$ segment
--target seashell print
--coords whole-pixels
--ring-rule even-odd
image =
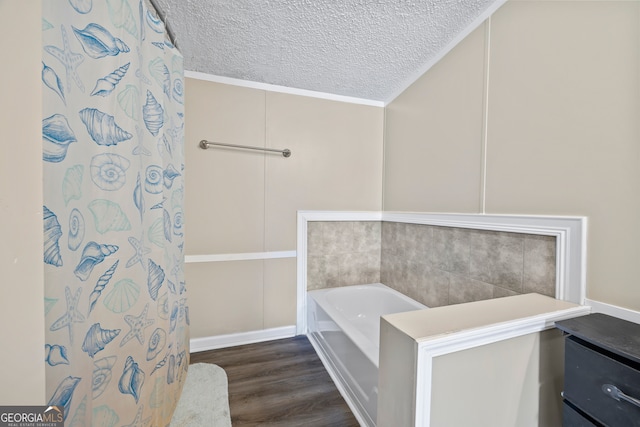
[[[171,384],[174,382],[175,378],[175,372],[176,360],[174,355],[172,353],[169,358],[168,362],[167,377],[167,384]]]
[[[51,366],[56,366],[62,364],[69,364],[66,347],[56,344],[52,345],[48,344],[45,344],[45,355],[46,353],[45,361]]]
[[[167,279],[167,285],[171,293],[175,295],[176,293],[176,285],[172,281]]]
[[[164,366],[165,366],[169,356],[169,353],[167,353],[162,360],[157,363],[151,373],[152,376],[156,371]],[[169,348],[171,347],[171,343],[168,347]]]
[[[151,152],[144,147],[144,139],[143,130],[136,124],[135,126],[136,132],[138,139],[138,144],[134,148],[132,152],[133,155],[140,155],[151,156]]]
[[[109,231],[125,231],[131,229],[131,225],[125,213],[118,204],[109,200],[101,199],[97,199],[88,204],[88,206],[94,218],[96,231],[103,234]]]
[[[146,360],[149,361],[155,358],[164,348],[166,344],[166,333],[162,328],[157,328],[152,334],[150,338],[146,356]]]
[[[182,79],[179,77],[174,80],[173,85],[172,96],[174,100],[180,104],[184,104],[184,90],[183,83]]]
[[[158,265],[150,259],[148,261],[148,275],[147,282],[149,293],[152,299],[156,301],[158,297],[158,292],[164,282],[165,276],[164,270]]]
[[[65,159],[69,145],[77,140],[65,116],[60,114],[55,114],[44,119],[42,123],[43,147],[43,160],[49,162],[58,163]]]
[[[161,248],[163,248],[165,243],[164,226],[164,222],[163,218],[157,218],[151,225],[148,230],[147,239],[152,243]]]
[[[93,358],[95,354],[96,354],[104,349],[106,345],[115,339],[121,331],[120,329],[111,330],[102,328],[100,323],[96,323],[91,326],[86,335],[81,349],[86,352],[89,356]]]
[[[82,188],[83,173],[84,169],[83,165],[78,164],[78,165],[73,166],[66,171],[62,184],[62,193],[66,206],[71,199],[80,200],[82,196]]]
[[[190,326],[189,308],[187,305],[185,308],[185,321],[188,326]]]
[[[163,157],[164,157],[165,152],[169,157],[173,157],[172,148],[171,144],[168,138],[167,137],[168,133],[166,133],[162,135],[162,137],[158,140],[157,145],[157,149],[159,154]]]
[[[120,189],[126,183],[126,171],[130,165],[130,161],[124,157],[117,154],[109,153],[94,155],[90,164],[90,172],[92,180],[98,187],[106,191],[112,191]]]
[[[84,29],[80,30],[72,26],[72,28],[83,49],[91,58],[98,59],[107,56],[116,56],[122,52],[125,53],[130,51],[129,47],[121,40],[115,37],[106,29],[100,25],[95,23],[89,23]]]
[[[130,279],[123,279],[114,284],[113,289],[106,296],[103,303],[109,310],[115,313],[123,313],[130,309],[138,300],[140,293],[140,287]]]
[[[157,203],[151,207],[151,210],[158,209],[163,209],[164,207],[164,202],[166,201],[166,197],[165,199],[164,197],[162,201]]]
[[[138,172],[136,184],[133,194],[133,199],[134,203],[140,214],[140,217],[142,221],[144,210],[144,197],[142,191],[140,172],[139,174]]]
[[[184,203],[184,191],[183,187],[179,187],[181,188],[176,188],[173,192],[171,196],[171,204],[172,208],[176,209],[181,210]]]
[[[157,302],[158,304],[157,311],[160,318],[165,320],[169,319],[170,311],[169,300],[168,295],[166,292],[160,296]]]
[[[66,102],[62,83],[57,74],[53,69],[49,67],[43,62],[42,79],[43,83],[48,87],[54,91],[62,100],[66,106]]]
[[[92,9],[92,0],[69,0],[69,2],[74,9],[79,13],[81,14],[85,14],[89,13]]]
[[[171,83],[170,74],[168,69],[164,62],[164,59],[160,57],[157,57],[150,61],[148,66],[149,72],[151,76],[158,84],[162,89],[165,94],[169,97],[171,96]]]
[[[54,28],[52,24],[48,21],[46,19],[42,18],[42,26],[41,30],[44,31]]]
[[[87,406],[86,408],[87,394],[82,399],[81,403],[77,407],[73,416],[70,421],[65,425],[68,427],[83,427],[87,424],[86,421],[86,412]]]
[[[163,191],[164,173],[161,167],[156,165],[151,165],[146,168],[145,178],[145,182],[144,186],[146,191],[152,194],[159,194]]]
[[[152,91],[147,90],[147,96],[146,103],[143,107],[143,120],[146,127],[153,136],[157,136],[161,127],[163,126],[164,122],[164,111],[161,105],[157,101],[151,92]]]
[[[57,303],[58,299],[52,298],[46,298],[45,296],[44,300],[45,312],[45,316],[47,315],[56,303]]]
[[[64,416],[66,420],[66,418],[69,411],[71,400],[76,387],[81,380],[82,379],[78,377],[68,376],[62,380],[47,403],[48,406],[64,406]]]
[[[171,164],[169,164],[167,168],[163,171],[163,183],[166,188],[169,189],[172,187],[174,179],[182,174],[175,169],[175,167]]]
[[[107,0],[107,4],[111,21],[116,28],[123,28],[134,37],[137,38],[138,34],[137,24],[133,14],[133,12],[129,4],[126,0]]]
[[[62,266],[63,263],[58,242],[62,234],[61,228],[56,215],[45,206],[43,206],[44,243],[44,263],[58,267]]]
[[[157,42],[151,42],[151,44],[164,51],[165,45],[165,43],[163,42],[159,42],[155,41]]]
[[[84,238],[85,230],[85,224],[84,217],[78,209],[74,208],[71,212],[69,218],[68,248],[73,251],[77,250],[81,244]]]
[[[114,427],[119,421],[119,417],[116,412],[106,405],[101,405],[101,406],[93,408],[92,414],[92,418],[91,427]]]
[[[150,10],[147,10],[146,15],[146,20],[149,27],[150,28],[155,32],[159,34],[163,34],[165,30],[163,22],[158,18],[156,18]]]
[[[116,261],[99,279],[94,289],[90,295],[89,311],[89,315],[90,314],[102,292],[108,283],[111,279],[116,270],[120,260],[116,260]]]
[[[179,311],[178,301],[174,301],[171,312],[170,319],[170,328],[169,333],[172,333],[176,329]]]
[[[118,126],[115,122],[114,117],[99,110],[92,108],[85,108],[79,112],[81,119],[85,125],[89,134],[97,144],[109,146],[114,145],[132,138],[132,135]]]
[[[182,232],[183,222],[183,214],[180,210],[174,214],[173,229],[173,231],[174,235],[179,236],[183,236],[183,230]]]
[[[109,356],[94,362],[94,367],[92,379],[92,398],[95,399],[103,393],[112,378],[112,369],[117,360],[117,356]]]
[[[123,90],[118,93],[117,98],[118,103],[127,116],[131,118],[136,121],[138,120],[138,113],[140,109],[140,94],[138,89],[136,86],[128,84]]]
[[[82,281],[86,281],[90,275],[94,267],[98,264],[104,261],[104,258],[116,252],[119,248],[118,246],[105,244],[99,244],[94,241],[91,241],[86,244],[83,250],[80,262],[79,263],[73,273]]]
[[[164,231],[165,239],[170,242],[172,241],[172,224],[170,215],[166,209],[163,209],[163,227]]]
[[[126,361],[124,370],[119,381],[119,389],[121,393],[132,395],[137,403],[140,395],[140,391],[144,383],[145,375],[131,356],[128,356]]]
[[[96,85],[92,91],[91,96],[95,96],[97,95],[105,97],[111,93],[119,82],[125,75],[131,63],[127,63],[106,76],[96,81]]]

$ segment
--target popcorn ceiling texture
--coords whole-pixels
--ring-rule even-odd
[[[460,33],[493,4],[496,0],[288,0],[159,0],[158,4],[175,34],[177,43],[184,57],[185,69],[215,75],[384,102],[401,90]]]

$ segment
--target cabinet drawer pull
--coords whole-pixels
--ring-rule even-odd
[[[617,387],[613,385],[609,384],[604,384],[602,387],[602,391],[609,396],[617,401],[623,400],[628,402],[640,408],[640,400],[627,395],[623,392]]]

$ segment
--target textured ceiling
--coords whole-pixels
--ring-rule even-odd
[[[156,0],[157,4],[173,32],[178,46],[184,56],[186,70],[226,77],[377,101],[389,101],[405,88],[446,52],[461,34],[465,35],[505,0]]]

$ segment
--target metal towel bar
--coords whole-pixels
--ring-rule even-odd
[[[217,142],[213,142],[205,140],[201,140],[199,144],[200,148],[206,149],[210,146],[218,146],[234,148],[254,150],[273,152],[281,153],[285,157],[290,157],[292,152],[288,149],[281,150],[261,147],[257,147],[240,145],[223,143]]]

